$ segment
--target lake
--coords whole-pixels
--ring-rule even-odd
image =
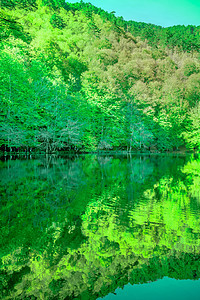
[[[79,299],[83,300],[108,299],[139,299],[199,299],[200,287],[200,157],[192,155],[157,154],[124,156],[115,154],[111,156],[89,154],[85,155],[57,156],[23,156],[3,157],[0,161],[0,225],[1,229],[0,234],[0,299]]]

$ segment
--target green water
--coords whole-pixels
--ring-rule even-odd
[[[86,299],[90,300],[103,298],[110,299],[199,299],[200,287],[200,158],[191,156],[156,155],[132,156],[110,156],[83,155],[64,157],[51,156],[2,158],[0,164],[0,299]]]

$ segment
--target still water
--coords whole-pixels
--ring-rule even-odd
[[[200,158],[191,156],[166,155],[116,156],[81,155],[64,157],[50,156],[8,158],[0,160],[0,288],[0,299],[81,299],[86,300],[105,299],[140,299],[199,299],[200,287]]]

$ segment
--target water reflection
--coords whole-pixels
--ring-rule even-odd
[[[199,300],[200,280],[196,281],[188,280],[177,280],[165,277],[161,280],[155,281],[156,282],[147,283],[140,285],[132,285],[128,284],[122,289],[118,288],[114,293],[110,293],[103,299],[108,300],[122,300],[126,299],[143,300],[161,300],[159,299],[166,300],[175,300],[179,299],[186,300],[191,299],[195,300]],[[103,298],[99,298],[99,300]]]
[[[1,246],[0,250],[1,264],[0,281],[1,299],[96,299],[104,296],[129,283],[133,284],[154,281],[165,276],[178,279],[200,279],[200,269],[199,265],[200,249],[200,159],[191,157],[157,156],[136,156],[132,157],[83,155],[73,157],[38,157],[22,160],[9,160],[0,162],[1,225],[0,240]]]

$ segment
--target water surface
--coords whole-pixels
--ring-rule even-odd
[[[200,263],[200,163],[199,157],[166,155],[122,156],[81,155],[64,157],[53,156],[25,157],[3,159],[0,163],[0,193],[1,197],[0,232],[0,299],[96,299],[100,298],[111,299],[146,299],[145,290],[150,287],[151,291],[156,285],[154,296],[164,291],[170,295],[175,281],[176,293],[183,291],[181,299],[189,299],[191,292],[199,293]],[[149,299],[153,299],[148,290]]]

